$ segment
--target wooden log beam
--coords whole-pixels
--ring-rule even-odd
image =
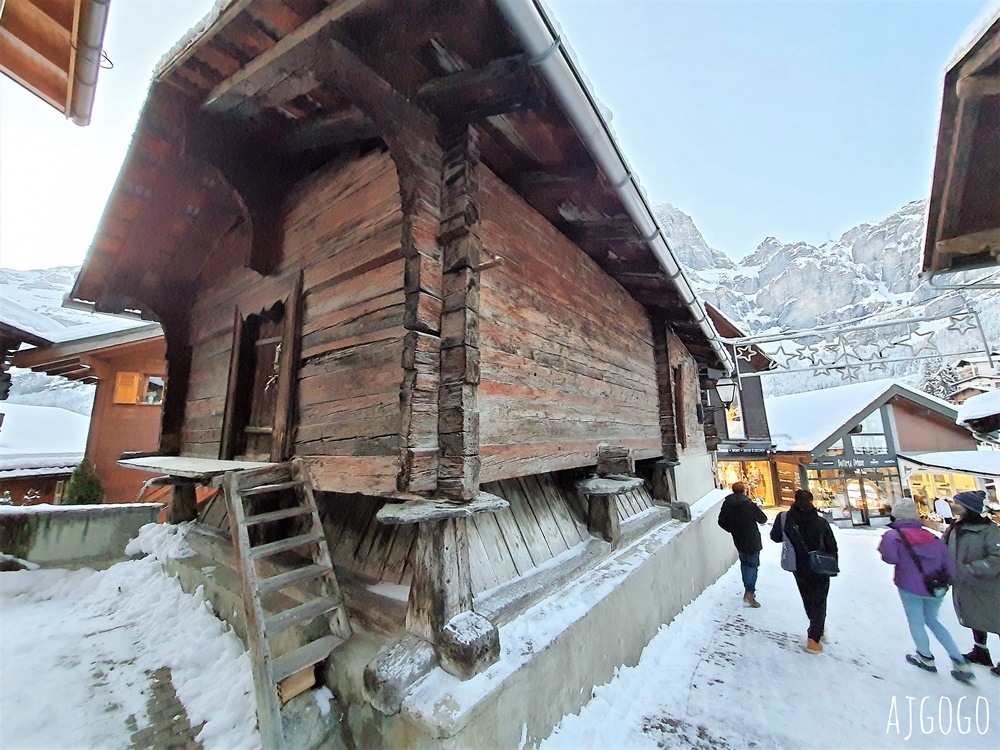
[[[457,71],[429,81],[420,88],[417,96],[420,101],[443,120],[450,122],[474,122],[488,117],[535,106],[543,102],[543,91],[527,61],[525,54],[495,60],[479,69]]]
[[[339,147],[378,137],[380,133],[372,121],[357,107],[352,106],[347,109],[313,118],[292,129],[275,143],[275,153],[292,155],[308,151]]]
[[[0,25],[0,69],[26,88],[59,110],[65,112],[65,102],[68,86],[68,74]]]
[[[193,42],[179,51],[175,57],[163,68],[164,72],[160,75],[161,79],[180,66],[193,55],[201,47],[205,46],[216,36],[225,29],[256,0],[234,0],[209,27],[197,39],[197,45]]]
[[[332,24],[342,19],[362,4],[365,0],[338,0],[280,40],[275,46],[255,58],[234,74],[217,85],[207,96],[202,106],[206,111],[217,113],[230,111],[262,92],[271,90],[297,75],[311,64],[322,44],[324,34]],[[283,103],[271,96],[269,103],[273,106]]]
[[[71,44],[71,29],[65,27],[29,0],[7,0],[3,5],[2,25],[5,30],[22,41],[44,58],[68,75],[72,53]]]
[[[678,438],[674,408],[675,401],[674,392],[674,384],[669,355],[669,337],[670,333],[666,318],[654,310],[650,316],[651,320],[654,345],[654,356],[658,401],[658,410],[662,452],[665,460],[678,461]]]
[[[988,253],[996,258],[1000,252],[1000,228],[995,228],[937,241],[936,248],[939,253],[956,256],[967,256]]]
[[[480,466],[479,443],[478,385],[480,378],[479,322],[479,299],[481,242],[479,238],[478,185],[476,173],[479,162],[478,133],[471,127],[467,127],[445,137],[442,207],[439,240],[443,253],[441,348],[438,439],[440,447],[438,490],[443,497],[467,501],[478,495]]]
[[[960,99],[976,99],[991,96],[995,96],[1000,95],[1000,77],[996,76],[979,74],[959,78],[956,84],[956,90],[957,94]]]

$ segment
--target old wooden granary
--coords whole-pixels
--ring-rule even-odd
[[[700,425],[696,409],[727,360],[594,101],[542,6],[530,0],[334,0],[237,0],[224,4],[161,62],[116,186],[72,295],[105,311],[138,310],[162,322],[169,360],[159,456],[134,461],[182,481],[297,459],[297,477],[308,476],[354,627],[406,631],[441,650],[447,623],[473,608],[488,615],[487,631],[545,593],[545,586],[524,584],[537,574],[552,575],[549,561],[598,540],[608,550],[632,517],[651,513],[651,485],[640,481],[592,490],[617,502],[589,507],[575,485],[595,468],[600,452],[621,459],[608,471],[627,472],[634,459],[662,501],[693,501],[712,488],[713,428]],[[410,586],[406,617],[374,616],[378,597],[352,598],[350,581]]]

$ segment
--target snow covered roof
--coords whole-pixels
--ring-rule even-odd
[[[972,420],[982,419],[988,417],[1000,415],[1000,389],[994,389],[972,397],[959,406],[956,420],[958,424],[965,424]]]
[[[51,341],[50,335],[60,326],[49,318],[17,303],[3,295],[0,299],[0,331],[7,331],[19,340],[38,345]]]
[[[855,422],[875,406],[887,401],[893,396],[900,395],[940,412],[953,420],[957,412],[952,404],[893,379],[880,379],[871,381],[776,397],[766,398],[765,405],[771,438],[778,452],[811,452],[845,425]]]
[[[953,472],[991,477],[1000,477],[1000,451],[983,450],[985,451],[957,451],[901,454],[899,457],[923,466]]]
[[[89,428],[89,418],[61,408],[1,402],[0,412],[4,417],[0,430],[0,470],[4,477],[38,475],[40,470],[47,470],[51,473],[57,470],[71,468],[80,462],[84,456]]]

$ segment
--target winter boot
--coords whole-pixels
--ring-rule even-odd
[[[934,662],[934,656],[927,657],[917,652],[913,654],[907,654],[906,659],[909,663],[920,668],[933,673],[937,673],[937,668]]]
[[[808,653],[814,654],[818,654],[824,652],[824,647],[818,642],[810,638],[807,638],[807,643],[805,649]]]
[[[759,608],[761,607],[760,603],[756,599],[754,593],[747,592],[744,596],[744,600],[749,607],[754,608]]]
[[[1000,677],[1000,662],[998,662],[998,664],[990,670],[991,674],[996,675],[994,676]]]
[[[967,662],[971,664],[977,664],[989,667],[993,665],[990,653],[988,648],[976,644],[972,650],[964,655]]]
[[[952,660],[953,666],[951,673],[952,677],[961,682],[968,684],[972,682],[975,676],[968,662],[964,660],[960,661]]]

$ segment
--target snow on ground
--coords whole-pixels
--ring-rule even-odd
[[[164,574],[160,559],[187,554],[186,544],[176,527],[149,525],[130,546],[129,553],[147,552],[149,556],[116,564],[105,571],[52,569],[0,573],[0,747],[12,750],[24,748],[128,748],[133,730],[126,722],[131,715],[140,729],[150,725],[146,712],[153,670],[169,666],[175,688],[193,726],[206,722],[198,738],[207,749],[259,748],[249,658],[237,636],[212,614],[202,597],[184,594],[176,580]]]
[[[867,748],[871,747],[1000,748],[1000,679],[978,666],[974,686],[960,685],[945,670],[933,675],[906,664],[904,655],[913,648],[889,566],[879,560],[876,550],[881,531],[838,530],[842,573],[831,582],[825,654],[811,655],[803,651],[807,623],[792,575],[779,568],[779,546],[766,539],[757,592],[763,608],[755,610],[744,607],[738,564],[653,638],[637,666],[620,670],[612,683],[596,688],[592,699],[579,715],[567,716],[542,746],[543,750],[566,748]],[[972,646],[971,634],[958,625],[949,597],[941,616],[964,651]],[[943,647],[932,641],[937,662],[949,663]],[[1000,644],[995,639],[990,645],[998,655]]]

